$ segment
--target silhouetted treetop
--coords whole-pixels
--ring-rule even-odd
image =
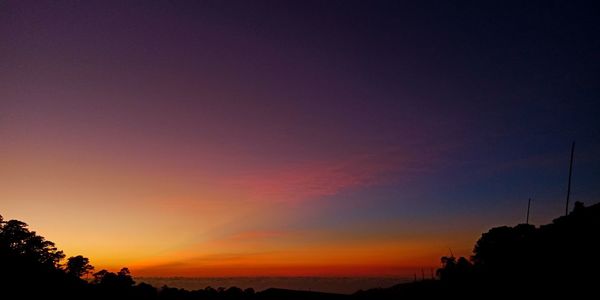
[[[514,227],[505,226],[494,228],[483,234],[480,239],[476,242],[473,252],[472,260],[475,264],[482,265],[494,264],[496,266],[504,265],[515,260],[519,260],[528,256],[534,251],[534,236],[536,232],[535,226],[527,224],[521,224]]]
[[[60,267],[59,263],[65,256],[62,251],[58,250],[53,242],[45,240],[43,237],[37,235],[35,231],[30,231],[26,223],[16,220],[8,220],[10,221],[0,223],[0,247],[5,254],[36,262],[53,267]]]
[[[15,220],[5,221],[0,215],[0,290],[1,296],[19,293],[17,298],[30,299],[90,299],[94,300],[115,299],[215,299],[339,299],[343,298],[366,299],[390,299],[457,298],[461,299],[506,298],[517,294],[534,298],[550,298],[557,295],[566,295],[570,298],[596,293],[597,277],[595,273],[600,267],[597,257],[600,252],[600,204],[586,207],[578,201],[570,214],[556,219],[550,224],[537,227],[529,224],[496,227],[482,234],[476,243],[471,258],[449,256],[441,258],[441,268],[437,270],[438,280],[425,280],[392,287],[358,292],[352,296],[273,289],[257,292],[251,289],[229,288],[208,288],[192,291],[164,286],[160,290],[144,283],[136,284],[128,268],[123,268],[116,273],[104,270],[94,273],[91,283],[79,278],[94,269],[88,259],[80,255],[68,258],[64,268],[59,264],[65,255],[51,242],[29,230],[26,223]]]
[[[65,271],[69,274],[71,274],[77,277],[81,277],[93,271],[94,267],[89,263],[89,259],[80,255],[68,258],[67,265],[66,263]]]

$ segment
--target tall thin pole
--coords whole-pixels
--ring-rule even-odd
[[[528,199],[527,213],[526,220],[526,224],[529,224],[530,207],[531,202],[531,198]]]
[[[566,201],[565,215],[568,215],[569,208],[569,204],[571,187],[572,170],[573,164],[573,158],[574,154],[575,142],[573,141],[571,150],[570,163],[569,171],[568,184],[567,194]]]

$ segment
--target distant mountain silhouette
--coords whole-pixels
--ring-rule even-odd
[[[279,289],[270,289],[260,292],[249,289],[243,290],[236,287],[214,289],[209,287],[204,289],[191,291],[168,287],[157,288],[145,283],[136,284],[126,267],[115,273],[102,270],[94,273],[88,259],[82,256],[70,257],[63,266],[65,255],[51,242],[29,230],[27,224],[16,220],[4,221],[0,215],[0,299],[174,299],[334,299],[412,299],[433,297],[470,298],[527,297],[534,298],[564,296],[570,298],[594,298],[598,293],[596,287],[599,282],[600,226],[600,203],[587,207],[578,201],[569,215],[555,219],[551,224],[536,227],[532,225],[522,224],[512,227],[505,226],[493,228],[482,235],[475,245],[472,256],[468,258],[441,257],[442,266],[437,271],[438,279],[401,284],[389,288],[368,290],[349,295]]]

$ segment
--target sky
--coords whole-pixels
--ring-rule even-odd
[[[600,200],[600,83],[600,6],[592,1],[409,1],[7,1],[0,2],[0,213],[7,219],[21,219],[68,254],[88,256],[96,269],[128,267],[137,276],[405,276],[423,268],[437,267],[443,255],[470,255],[474,243],[489,227],[524,223],[527,199],[532,198],[531,223],[541,225],[564,213],[571,141],[576,141],[571,200],[592,204]]]

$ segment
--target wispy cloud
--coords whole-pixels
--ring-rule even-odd
[[[281,231],[246,231],[244,232],[240,232],[229,237],[228,236],[228,240],[240,242],[250,240],[261,240],[278,238],[286,236],[288,233]]]
[[[276,201],[299,201],[317,198],[323,196],[333,195],[347,189],[358,188],[382,184],[392,181],[406,179],[435,169],[438,161],[433,153],[412,153],[396,148],[383,152],[355,155],[329,161],[309,161],[270,170],[258,170],[231,178],[227,184],[236,189],[245,190],[249,197],[255,200]]]

